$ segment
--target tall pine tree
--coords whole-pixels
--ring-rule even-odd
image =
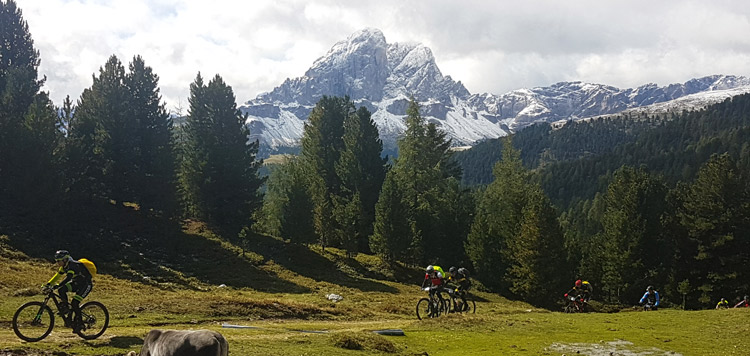
[[[336,215],[342,232],[341,238],[345,243],[345,248],[351,252],[369,250],[368,237],[372,234],[375,217],[375,207],[386,172],[387,158],[381,157],[383,147],[376,124],[372,120],[370,112],[364,107],[360,107],[353,115],[348,115],[344,120],[344,131],[342,139],[344,143],[344,149],[335,165],[336,172],[339,177],[342,186],[338,196],[334,203],[338,211]]]
[[[319,240],[323,247],[333,244],[345,247],[350,254],[368,249],[367,238],[372,232],[377,197],[385,175],[386,160],[381,158],[382,146],[378,131],[369,111],[363,107],[356,110],[352,101],[347,97],[332,97],[324,96],[316,105],[309,117],[302,139],[302,162],[310,172],[309,189],[314,205],[314,221]]]
[[[517,296],[536,304],[548,306],[554,304],[554,298],[550,297],[561,290],[572,273],[567,263],[563,234],[554,209],[539,185],[530,181],[532,175],[522,164],[519,152],[512,147],[512,138],[505,138],[504,142],[502,160],[495,165],[494,170],[495,179],[487,188],[480,199],[466,246],[467,252],[477,270],[479,278],[487,285],[499,291],[507,291]]]
[[[475,217],[468,238],[466,246],[467,253],[475,268],[478,277],[488,286],[500,291],[507,291],[510,287],[505,277],[511,264],[508,248],[508,241],[519,235],[529,187],[527,183],[530,178],[530,173],[523,167],[520,157],[520,153],[512,147],[511,138],[506,138],[503,143],[502,160],[495,164],[493,171],[495,179],[487,188],[479,200]]]
[[[720,297],[746,295],[749,288],[747,268],[750,258],[750,197],[747,184],[736,170],[735,163],[728,154],[715,155],[700,168],[697,178],[690,184],[678,189],[678,198],[680,202],[676,216],[687,235],[678,240],[678,245],[684,247],[681,251],[686,257],[678,268],[696,289],[694,297],[704,306],[710,306]]]
[[[370,241],[370,249],[388,262],[392,262],[396,260],[409,261],[410,257],[408,253],[411,241],[410,237],[412,222],[408,213],[408,207],[405,203],[404,198],[401,191],[397,185],[394,172],[391,171],[387,173],[376,207],[376,217],[374,225],[374,231]]]
[[[463,194],[468,194],[467,191],[456,190],[457,181],[460,177],[460,171],[451,159],[450,142],[434,123],[427,123],[420,113],[418,103],[412,98],[407,111],[406,123],[407,129],[402,138],[398,141],[399,155],[392,170],[393,174],[393,189],[397,189],[407,212],[406,219],[410,226],[407,238],[409,247],[405,252],[408,262],[417,263],[431,263],[452,264],[457,263],[455,252],[446,248],[453,242],[463,243],[466,229],[454,236],[455,230],[445,228],[450,221],[455,221],[454,212],[470,211],[459,206],[453,206],[454,211],[443,209],[448,204],[461,202],[466,203],[467,199],[459,198]],[[377,214],[376,219],[376,225],[387,226],[387,222],[378,220],[386,217],[390,214]],[[377,236],[382,241],[399,240],[403,237]],[[390,203],[391,208],[401,208]],[[396,226],[403,226],[400,221]],[[465,222],[469,219],[458,219]]]
[[[314,229],[313,212],[314,208],[312,198],[308,189],[309,176],[304,169],[305,167],[300,161],[299,157],[291,157],[284,160],[284,163],[271,166],[262,212],[262,216],[259,222],[262,226],[261,230],[267,233],[287,239],[296,243],[316,243],[316,234]]]
[[[46,194],[52,194],[57,183],[57,169],[60,138],[57,122],[51,102],[45,93],[39,93],[45,79],[38,79],[39,53],[35,48],[28,26],[14,0],[0,1],[0,64],[0,158],[0,216],[23,215],[38,207],[39,200]],[[47,196],[45,202],[47,207],[53,206],[53,196]]]
[[[642,169],[624,166],[615,173],[605,196],[605,211],[602,217],[603,232],[598,238],[601,243],[602,279],[602,292],[614,301],[622,302],[631,301],[639,297],[647,285],[664,285],[669,264],[673,259],[662,232],[661,219],[665,212],[665,202],[667,191],[665,184]]]
[[[323,248],[337,242],[335,238],[340,237],[340,229],[334,213],[334,200],[341,192],[341,182],[335,167],[344,149],[343,133],[345,118],[354,113],[354,106],[348,98],[333,97],[323,96],[313,109],[305,126],[301,143],[302,147],[301,154],[304,163],[311,174],[310,189],[314,205],[314,219],[316,232],[320,243]]]
[[[130,143],[138,138],[135,134],[135,118],[129,117],[129,93],[124,84],[126,70],[116,56],[111,56],[104,66],[100,68],[98,77],[94,75],[92,86],[84,90],[79,100],[70,129],[67,150],[67,171],[71,192],[76,200],[111,199],[119,203],[133,200],[133,162],[135,158],[134,146]]]
[[[228,236],[235,236],[242,228],[253,224],[252,217],[255,211],[261,207],[262,198],[259,192],[264,180],[257,175],[263,161],[256,159],[259,142],[248,143],[248,130],[245,124],[245,118],[237,108],[232,88],[226,84],[220,76],[217,75],[205,86],[199,73],[191,86],[190,107],[188,115],[181,137],[181,168],[180,177],[182,200],[186,205],[188,216],[202,218]]]
[[[130,64],[129,71],[125,77],[124,83],[130,95],[129,102],[129,114],[136,122],[135,133],[132,144],[134,148],[133,153],[135,157],[132,161],[134,178],[133,182],[134,200],[140,204],[142,209],[152,209],[172,213],[175,207],[175,188],[176,180],[175,173],[176,169],[172,138],[172,121],[167,112],[159,94],[158,77],[140,56],[136,56]]]

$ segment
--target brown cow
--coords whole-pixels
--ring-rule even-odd
[[[140,352],[139,356],[228,356],[228,344],[224,337],[218,332],[210,330],[164,330],[154,329],[147,334],[144,340],[144,344]],[[136,352],[132,351],[126,356],[136,356]]]

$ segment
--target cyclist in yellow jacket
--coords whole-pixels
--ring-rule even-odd
[[[62,300],[61,311],[62,314],[67,314],[68,310],[68,302],[67,293],[71,291],[75,293],[70,304],[74,313],[73,324],[74,333],[80,329],[81,325],[81,320],[80,305],[83,299],[91,292],[93,285],[91,274],[84,264],[72,258],[67,250],[58,250],[55,254],[55,260],[59,268],[57,272],[43,287],[44,290],[56,288]],[[62,282],[58,282],[62,277]]]

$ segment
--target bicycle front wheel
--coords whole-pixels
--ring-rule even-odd
[[[35,302],[29,302],[21,306],[15,313],[12,320],[12,326],[16,335],[23,340],[30,342],[34,342],[42,340],[50,334],[54,326],[54,316],[50,307],[41,302],[33,301]]]
[[[423,298],[418,301],[416,308],[416,311],[418,319],[421,320],[424,318],[429,318],[433,317],[433,310],[431,301],[427,298]]]
[[[81,307],[81,317],[82,325],[77,334],[81,337],[87,340],[95,339],[102,335],[108,327],[109,319],[109,313],[105,306],[99,302],[94,301],[83,304]]]

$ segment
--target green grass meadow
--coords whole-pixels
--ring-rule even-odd
[[[86,300],[99,300],[108,307],[111,317],[109,330],[97,340],[85,341],[57,323],[51,335],[40,342],[30,343],[18,339],[11,329],[12,314],[24,302],[43,299],[37,288],[56,271],[52,262],[30,256],[16,248],[8,236],[0,238],[0,355],[123,355],[131,350],[139,350],[145,334],[153,328],[180,329],[212,329],[221,332],[229,341],[231,355],[594,355],[750,355],[750,309],[687,311],[673,309],[645,312],[629,309],[614,313],[567,314],[537,308],[490,293],[477,292],[477,313],[468,315],[450,315],[420,322],[415,315],[415,303],[425,294],[418,287],[421,271],[401,265],[396,271],[385,268],[377,257],[365,255],[349,258],[340,250],[291,245],[269,238],[252,251],[243,251],[189,226],[181,245],[184,261],[161,261],[159,248],[132,255],[141,257],[101,263],[93,292]],[[403,329],[406,336],[382,336],[371,332],[383,329]],[[325,299],[330,292],[345,297],[336,304]],[[225,328],[225,323],[247,328]]]

